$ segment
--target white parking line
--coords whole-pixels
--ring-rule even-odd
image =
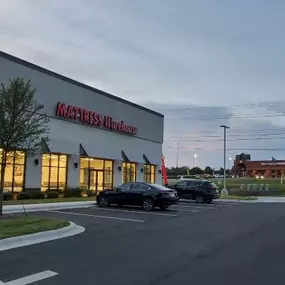
[[[192,209],[194,210],[187,209],[175,208],[175,210],[183,212],[190,212],[194,213],[197,212],[201,212],[198,210]]]
[[[134,222],[143,223],[146,221],[142,220],[133,219],[123,218],[109,216],[95,215],[81,213],[71,212],[59,211],[55,210],[53,211],[45,211],[48,212],[59,213],[72,215],[85,216],[97,218],[106,219],[110,219],[123,221]]]
[[[2,284],[7,285],[25,285],[33,283],[39,281],[58,275],[58,273],[48,270],[35,274],[31,275],[21,278],[9,282],[3,283],[5,282],[0,281],[0,285]]]
[[[208,206],[204,205],[206,206],[196,206],[195,204],[191,205],[186,205],[188,206],[184,205],[182,205],[178,204],[180,205],[175,205],[175,207],[189,208],[198,209],[208,209],[206,208],[211,209],[219,209],[218,207]]]
[[[165,213],[149,212],[145,212],[130,210],[111,209],[109,208],[98,208],[94,207],[96,208],[94,209],[101,210],[116,212],[122,212],[133,213],[140,214],[153,215],[166,216],[175,217],[178,215],[169,214]]]

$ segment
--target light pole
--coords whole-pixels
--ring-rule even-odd
[[[226,163],[227,165],[226,160],[226,137],[227,129],[229,129],[229,127],[225,125],[221,125],[220,127],[224,129],[224,186],[222,191],[222,195],[228,195],[228,191],[226,187]]]
[[[178,168],[179,164],[179,143],[177,142],[175,142],[177,148],[176,149],[176,168]]]
[[[195,166],[195,159],[197,158],[197,154],[195,152],[193,155],[193,169]]]

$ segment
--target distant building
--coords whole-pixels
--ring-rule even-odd
[[[276,159],[272,157],[272,160],[252,161],[251,158],[250,154],[246,154],[242,153],[242,154],[236,156],[234,163],[233,172],[234,175],[240,177],[262,177],[275,178],[283,176],[285,172],[285,160],[276,160]]]

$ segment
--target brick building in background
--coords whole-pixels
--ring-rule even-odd
[[[235,176],[240,177],[254,177],[275,178],[283,176],[285,172],[285,160],[277,160],[273,158],[270,160],[252,161],[251,158],[250,154],[246,154],[242,153],[242,154],[236,156],[234,163],[234,165],[232,171]]]

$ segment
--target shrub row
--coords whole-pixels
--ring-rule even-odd
[[[61,196],[65,198],[76,197],[82,197],[83,193],[90,197],[96,196],[96,192],[91,190],[86,189],[81,187],[74,188],[70,187],[66,187],[64,190],[58,189],[47,189],[44,193],[39,190],[30,190],[23,192],[21,192],[16,195],[16,199],[19,200],[36,199],[53,198],[57,198]],[[12,200],[14,195],[10,192],[4,192],[3,195],[3,200],[7,201],[8,200]]]
[[[10,192],[4,192],[3,195],[3,200],[6,201],[14,199],[13,198],[13,194]]]

